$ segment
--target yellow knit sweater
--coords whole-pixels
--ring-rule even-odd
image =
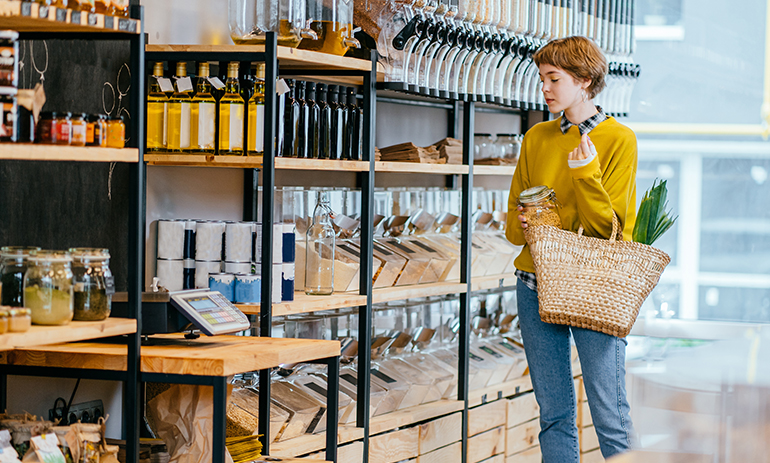
[[[516,245],[527,245],[518,218],[518,196],[525,189],[543,184],[553,189],[561,206],[559,213],[563,229],[577,232],[581,222],[586,236],[609,238],[612,228],[612,210],[616,213],[620,221],[625,240],[630,240],[636,217],[636,192],[637,146],[635,134],[628,128],[609,117],[590,132],[589,136],[594,144],[598,154],[588,165],[573,169],[568,167],[568,154],[579,145],[581,139],[578,127],[574,125],[563,135],[560,129],[561,118],[537,124],[527,132],[522,145],[519,162],[513,177],[510,191],[506,233],[507,239]],[[518,269],[532,274],[535,270],[529,248],[525,246],[515,263]]]

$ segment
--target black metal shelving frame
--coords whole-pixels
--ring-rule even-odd
[[[144,60],[145,49],[144,12],[139,0],[130,0],[130,18],[140,21],[140,30],[132,34],[116,32],[85,31],[71,32],[19,32],[19,40],[44,40],[48,39],[130,41],[131,87],[130,110],[133,115],[130,131],[130,147],[138,149],[138,162],[130,164],[129,173],[128,262],[128,309],[129,317],[136,320],[138,330],[120,341],[127,343],[127,371],[112,371],[66,368],[46,368],[0,365],[0,409],[7,410],[7,375],[109,380],[123,382],[123,432],[126,442],[126,462],[139,462],[139,441],[141,410],[140,397],[140,372],[141,329],[142,323],[140,306],[143,279],[145,214],[146,207],[145,170],[143,159],[144,152],[145,120],[144,87],[145,83]]]

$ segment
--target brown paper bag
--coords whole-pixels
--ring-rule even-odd
[[[166,443],[170,456],[170,463],[207,463],[211,461],[213,456],[212,442],[213,418],[212,386],[178,385],[173,386],[153,399],[147,404],[147,413],[153,420],[156,426],[159,437]],[[226,453],[226,462],[232,463],[229,453]]]
[[[58,446],[59,442],[55,434],[43,434],[43,435],[32,437],[30,443],[30,448],[25,455],[22,461],[26,463],[65,463],[65,458]]]

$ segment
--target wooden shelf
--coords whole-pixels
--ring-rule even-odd
[[[270,451],[272,456],[283,458],[290,458],[315,452],[326,449],[326,432],[315,434],[306,434],[295,438],[280,442],[275,442],[270,444]],[[347,443],[364,438],[364,429],[351,426],[339,426],[338,431],[338,446]]]
[[[285,363],[296,363],[340,355],[340,344],[336,341],[228,336],[202,337],[195,340],[186,340],[183,334],[151,336],[151,344],[144,344],[141,349],[141,372],[146,373],[157,373],[204,376],[228,376],[240,373],[272,368]],[[126,371],[127,347],[123,345],[90,342],[59,344],[43,347],[18,349],[0,356],[0,363],[15,365],[50,367],[59,367],[66,365],[71,368],[96,369],[118,371]]]
[[[122,149],[108,148],[67,146],[37,144],[3,143],[0,146],[0,160],[48,161],[100,162],[116,162],[137,163],[139,159],[139,151],[135,148],[126,148]]]
[[[334,55],[307,50],[278,46],[277,55],[280,69],[324,70],[355,71],[368,72],[371,68],[371,63],[367,60]],[[160,45],[146,45],[146,52],[155,52],[162,53],[167,52],[208,53],[265,53],[265,45],[172,45],[162,44]]]
[[[309,296],[302,292],[295,292],[294,301],[272,305],[272,314],[274,317],[361,306],[366,305],[366,296],[360,295],[356,292],[337,292],[329,296]],[[415,298],[465,293],[468,286],[457,281],[381,288],[374,289],[372,297],[374,304]],[[478,291],[497,288],[514,286],[516,281],[514,275],[496,275],[474,278],[472,282],[472,291]],[[235,304],[243,313],[249,315],[260,315],[260,304]]]
[[[459,411],[463,410],[464,405],[462,401],[452,400],[443,400],[425,404],[393,412],[387,414],[372,418],[370,422],[370,435],[375,435],[401,427],[414,424]]]
[[[107,16],[102,14],[91,14],[53,7],[43,7],[39,4],[15,0],[0,2],[0,29],[8,29],[23,32],[53,32],[76,33],[80,32],[101,33],[118,33],[137,34],[141,32],[141,21],[127,18]]]
[[[473,407],[497,400],[502,398],[511,396],[532,390],[531,377],[527,375],[515,380],[505,382],[500,384],[469,392],[469,396],[468,407]]]
[[[144,159],[148,165],[167,166],[217,167],[246,169],[250,168],[261,169],[263,161],[262,156],[218,156],[202,154],[197,155],[193,154],[159,153],[153,153],[149,154],[145,154]]]
[[[18,348],[30,348],[43,345],[94,339],[135,333],[137,326],[136,319],[109,318],[103,321],[87,322],[76,321],[64,326],[43,326],[33,325],[26,333],[7,333],[0,335],[0,351],[12,350]]]
[[[276,157],[274,163],[275,169],[292,170],[317,170],[338,171],[365,172],[369,172],[369,162],[360,161],[342,160],[310,159]]]
[[[255,459],[256,463],[264,462],[279,463],[307,463],[309,459],[282,458],[278,456],[264,456],[264,455],[257,460]],[[312,461],[316,463],[333,463],[328,461],[322,460],[313,459]],[[274,447],[275,444],[271,444],[271,452]]]
[[[502,165],[498,166],[490,165],[473,165],[473,171],[474,175],[497,176],[506,176],[511,177],[514,173],[517,165]]]
[[[445,175],[454,174],[465,174],[469,173],[469,168],[467,165],[451,164],[438,164],[424,163],[402,162],[393,162],[377,161],[375,164],[375,171],[385,173],[391,172],[394,173],[410,173],[433,174]]]

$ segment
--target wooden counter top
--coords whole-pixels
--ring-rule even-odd
[[[338,356],[340,352],[340,344],[336,341],[230,336],[202,337],[196,340],[186,340],[182,334],[152,336],[151,341],[156,345],[143,345],[141,349],[141,369],[143,373],[157,373],[208,376],[223,376],[275,367],[285,363],[293,363]],[[91,342],[61,344],[17,350],[0,353],[0,364],[47,367],[60,367],[122,371],[126,370],[127,347],[123,345]]]

